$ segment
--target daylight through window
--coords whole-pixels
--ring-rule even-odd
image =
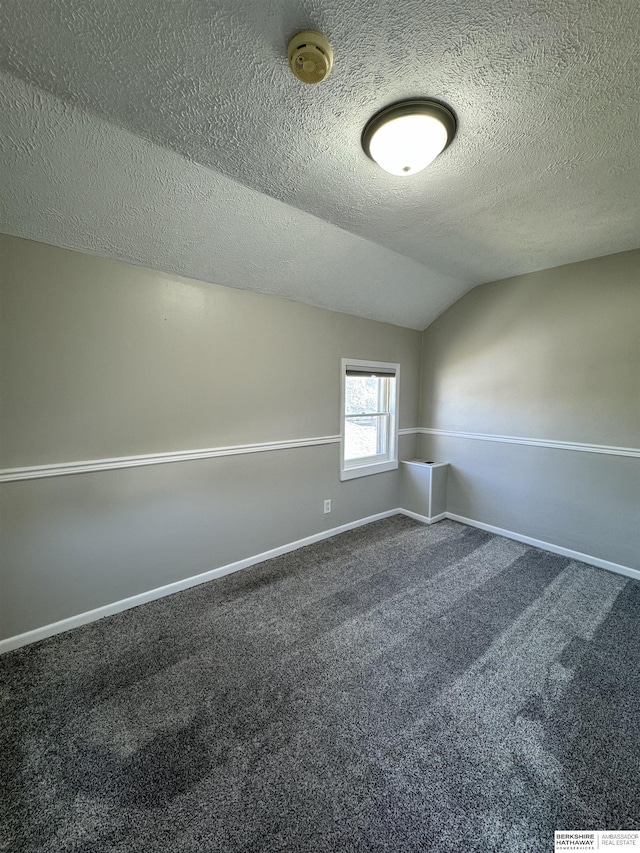
[[[345,479],[397,468],[396,440],[396,400],[399,365],[375,362],[366,362],[342,360],[342,397],[342,456],[341,477]]]

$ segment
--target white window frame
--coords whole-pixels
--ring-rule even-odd
[[[340,480],[344,481],[370,475],[398,469],[398,412],[400,380],[400,364],[365,360],[342,358],[341,363],[340,455]],[[345,460],[345,435],[346,421],[345,404],[346,376],[348,370],[368,371],[385,370],[394,381],[389,396],[387,418],[387,450],[383,457],[379,455],[351,460]]]

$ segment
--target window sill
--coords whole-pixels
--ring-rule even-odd
[[[344,481],[379,473],[398,469],[399,465],[398,460],[386,460],[388,461],[355,466],[341,470],[340,475],[340,480]]]

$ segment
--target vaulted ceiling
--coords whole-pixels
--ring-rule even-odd
[[[640,8],[635,0],[492,0],[307,0],[165,0],[5,0],[0,9],[0,178],[2,231],[227,285],[273,293],[312,304],[421,329],[471,287],[484,282],[640,246]],[[372,114],[393,101],[423,95],[445,100],[456,112],[459,123],[455,142],[425,171],[409,178],[393,178],[366,157],[359,142],[362,128]],[[296,30],[312,27],[326,33],[336,56],[330,77],[317,87],[301,84],[288,69],[285,47]]]

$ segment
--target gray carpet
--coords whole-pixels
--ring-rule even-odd
[[[7,654],[0,661],[3,682],[1,751],[5,824],[0,837],[0,851],[39,853],[266,851],[400,851],[536,853],[553,850],[554,829],[640,829],[640,583],[447,520],[428,528],[400,515],[285,555],[244,571]]]

